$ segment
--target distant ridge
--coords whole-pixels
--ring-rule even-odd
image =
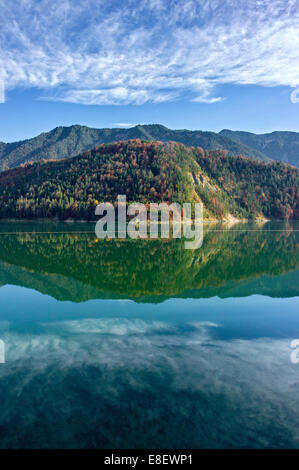
[[[110,143],[122,140],[133,139],[167,141],[176,141],[189,146],[201,147],[205,150],[214,150],[218,149],[227,151],[232,155],[241,154],[254,160],[269,161],[269,157],[258,150],[252,148],[245,144],[232,139],[227,136],[213,132],[182,130],[172,130],[160,124],[153,124],[149,125],[138,125],[132,128],[109,128],[97,129],[79,125],[75,125],[68,127],[59,127],[30,139],[11,143],[6,143],[0,142],[0,171],[2,171],[19,166],[27,162],[33,161],[70,158],[77,155],[86,150],[88,150],[101,143]]]
[[[223,136],[250,147],[260,152],[274,160],[279,160],[293,165],[299,167],[299,133],[287,131],[276,131],[271,133],[257,134],[241,131],[233,131],[225,129],[219,133]]]

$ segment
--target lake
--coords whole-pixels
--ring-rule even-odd
[[[0,335],[3,359],[0,365],[0,448],[271,448],[299,448],[299,371],[294,340],[299,339],[299,222],[274,222],[258,225],[253,223],[234,225],[231,229],[216,225],[205,226],[203,244],[198,250],[185,250],[183,240],[97,240],[93,224],[2,222],[0,226]]]

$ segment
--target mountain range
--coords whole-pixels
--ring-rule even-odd
[[[274,160],[279,160],[292,165],[299,167],[299,133],[295,132],[279,131],[263,134],[257,134],[241,131],[233,131],[224,129],[220,133],[220,135],[233,140],[254,149],[259,152]]]
[[[49,132],[43,133],[36,137],[18,142],[6,143],[0,142],[0,172],[16,167],[30,161],[34,162],[40,160],[63,159],[75,156],[100,144],[132,139],[151,140],[164,142],[169,141],[179,142],[188,146],[201,147],[205,150],[225,150],[230,155],[242,155],[255,160],[267,162],[273,160],[278,160],[299,167],[299,133],[293,132],[275,132],[268,134],[257,134],[227,130],[223,130],[219,133],[213,132],[182,130],[172,130],[162,125],[153,124],[151,125],[139,125],[129,128],[109,128],[99,129],[78,125],[67,127],[57,127]]]

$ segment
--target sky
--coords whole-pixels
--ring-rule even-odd
[[[128,127],[138,124],[159,123],[170,127],[219,131],[224,128],[262,133],[277,130],[299,131],[299,0],[49,0],[0,0],[0,140],[6,142],[32,137],[60,125],[80,124],[95,127]]]

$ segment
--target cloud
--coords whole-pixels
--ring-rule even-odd
[[[5,94],[4,81],[2,80],[0,80],[0,103],[4,103],[5,101]]]
[[[77,320],[46,324],[47,328],[57,328],[61,331],[64,330],[72,333],[76,333],[80,334],[85,333],[89,333],[106,334],[119,336],[120,335],[143,334],[151,332],[165,331],[169,331],[169,325],[159,321],[145,321],[140,319],[130,320],[124,318],[92,319]]]
[[[151,94],[149,90],[139,90],[135,89],[133,90],[122,87],[115,87],[115,88],[91,90],[87,89],[81,90],[72,89],[54,96],[44,97],[47,99],[55,101],[60,101],[90,105],[124,105],[132,103],[139,105],[143,104],[147,102],[159,103],[171,100],[176,95],[170,93],[156,92]]]
[[[215,103],[223,98],[216,93],[218,87],[224,84],[275,86],[297,86],[299,82],[298,52],[299,48],[299,6],[297,0],[250,0],[243,2],[236,0],[163,0],[115,2],[92,0],[73,2],[66,0],[42,0],[38,2],[31,0],[15,2],[0,0],[0,18],[2,26],[0,33],[0,68],[5,86],[8,91],[17,87],[34,87],[41,90],[41,96],[54,100],[85,104],[106,105],[160,103],[184,97],[196,102]]]
[[[117,127],[126,128],[133,127],[137,125],[136,123],[131,123],[119,122],[117,123],[113,123],[113,126]]]

